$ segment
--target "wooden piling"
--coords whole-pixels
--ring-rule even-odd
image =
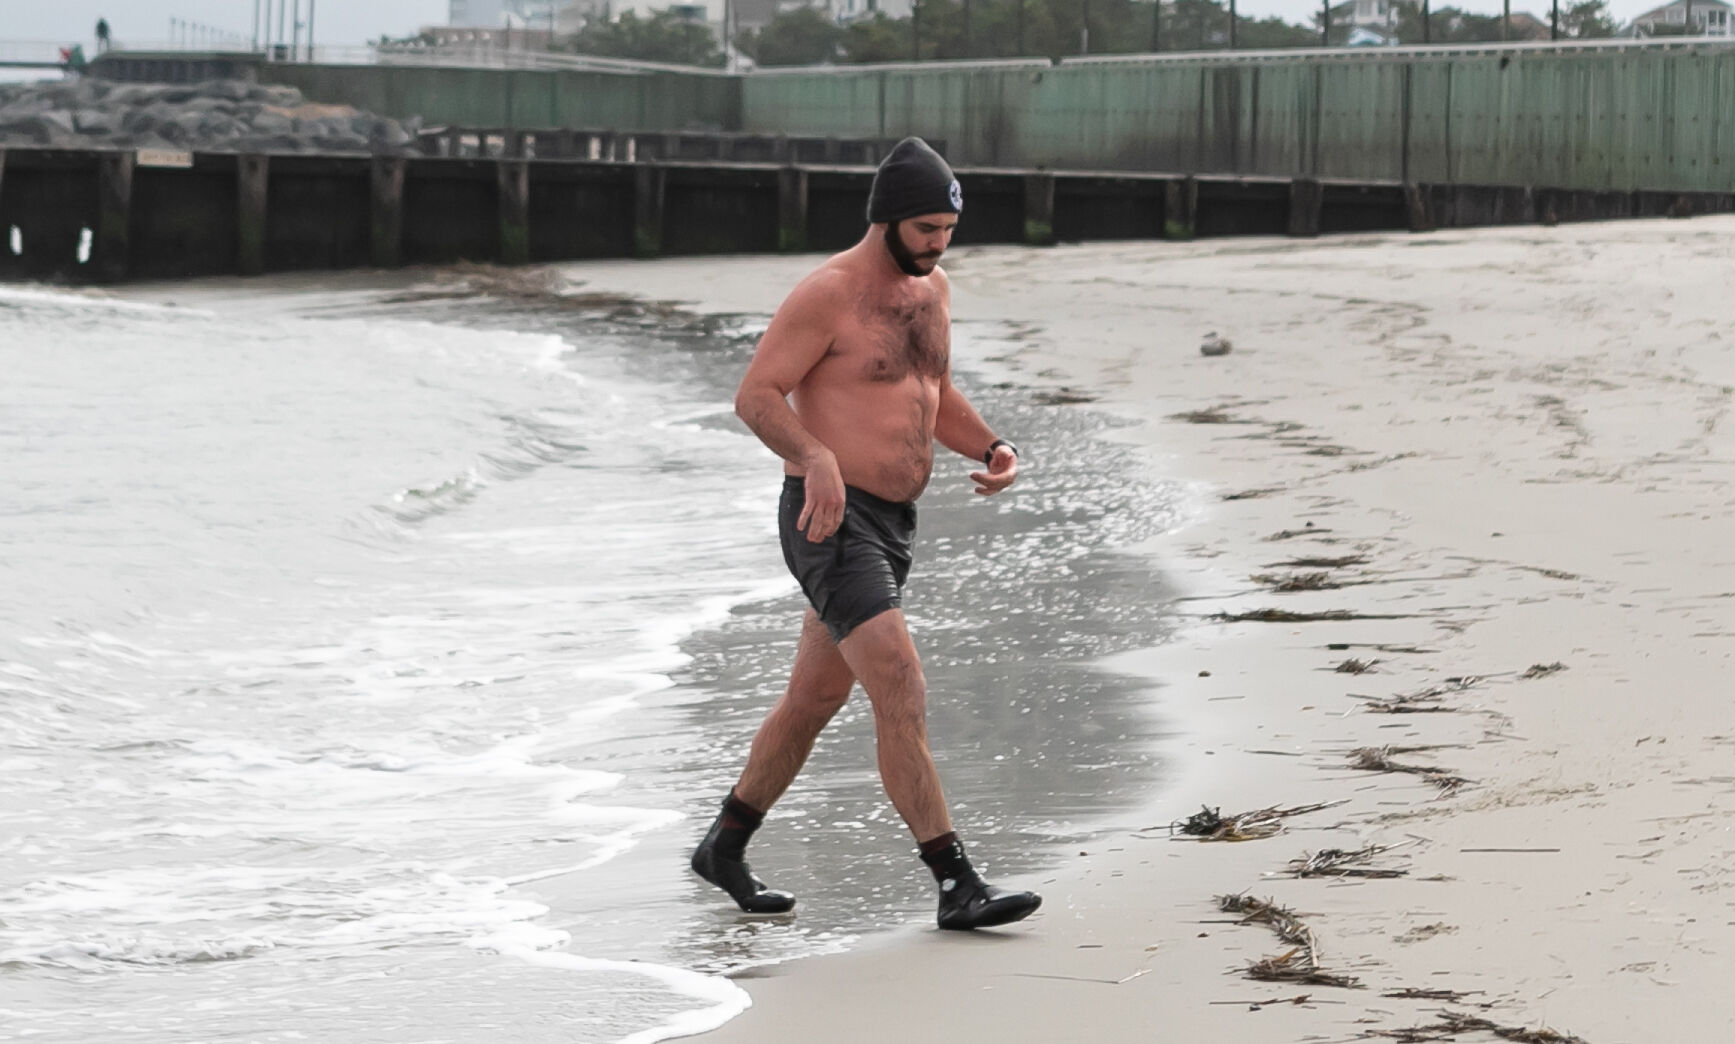
[[[658,257],[662,250],[666,172],[662,167],[652,163],[642,163],[635,168],[635,202],[634,247],[636,256],[643,258]]]
[[[258,275],[265,271],[267,206],[269,175],[269,158],[265,155],[240,155],[237,160],[237,225],[238,267],[241,275]]]
[[[375,267],[396,267],[402,262],[403,195],[405,160],[399,157],[374,157],[371,164],[370,189],[371,261]]]
[[[91,267],[100,282],[121,282],[129,275],[130,210],[132,181],[136,157],[134,151],[106,152],[99,157],[98,174],[98,193],[99,205],[98,224],[92,246]]]
[[[1055,242],[1054,227],[1055,179],[1052,173],[1043,172],[1025,175],[1023,179],[1024,197],[1024,242],[1029,245],[1048,246]]]
[[[808,178],[806,170],[792,166],[785,166],[778,170],[778,187],[779,221],[778,239],[779,251],[788,253],[805,251],[807,246],[808,200]]]
[[[1430,198],[1431,194],[1428,188],[1414,183],[1405,183],[1404,192],[1410,231],[1433,231],[1437,226],[1432,211]]]
[[[1290,182],[1287,234],[1293,237],[1317,237],[1320,233],[1323,192],[1320,181],[1313,178],[1295,178]]]
[[[502,264],[526,264],[530,260],[529,237],[529,163],[522,159],[502,159],[497,162],[498,211],[499,229],[499,257]]]
[[[1191,177],[1168,180],[1165,184],[1164,237],[1173,240],[1190,240],[1195,236],[1197,209],[1197,180]]]

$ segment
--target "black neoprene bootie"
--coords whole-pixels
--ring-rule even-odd
[[[1010,891],[986,883],[971,865],[961,843],[953,837],[949,844],[922,854],[921,859],[930,868],[939,884],[938,927],[944,930],[970,930],[1007,924],[1023,919],[1038,909],[1042,901],[1039,894],[1028,891]]]
[[[752,872],[744,857],[746,843],[763,820],[763,814],[740,801],[731,792],[718,816],[692,856],[691,867],[699,876],[727,893],[744,912],[759,914],[786,913],[795,906],[795,897],[787,892],[771,889]]]

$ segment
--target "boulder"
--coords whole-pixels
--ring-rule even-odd
[[[269,136],[291,134],[294,129],[294,121],[280,112],[268,108],[262,110],[248,122],[252,132]]]
[[[48,146],[69,144],[76,136],[70,115],[62,112],[41,112],[16,115],[0,115],[0,143],[29,144]]]
[[[248,99],[272,106],[291,108],[301,105],[304,99],[300,91],[294,87],[282,85],[253,85],[249,90]]]
[[[73,111],[73,125],[78,133],[95,136],[111,136],[118,128],[118,121],[112,112],[97,108],[84,108]]]
[[[249,98],[251,93],[251,85],[239,80],[230,79],[207,81],[196,86],[196,97],[200,99],[225,101],[233,103],[243,101]]]

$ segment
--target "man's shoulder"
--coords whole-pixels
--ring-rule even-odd
[[[790,292],[788,302],[797,306],[834,307],[857,296],[860,280],[849,264],[834,257],[808,273]]]

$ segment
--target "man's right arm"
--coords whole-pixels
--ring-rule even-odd
[[[797,524],[812,542],[822,541],[837,529],[843,517],[844,486],[832,451],[804,427],[787,398],[831,347],[833,332],[830,288],[837,276],[822,270],[802,281],[783,303],[760,341],[735,397],[736,413],[771,450],[800,469],[805,476],[806,502]]]

